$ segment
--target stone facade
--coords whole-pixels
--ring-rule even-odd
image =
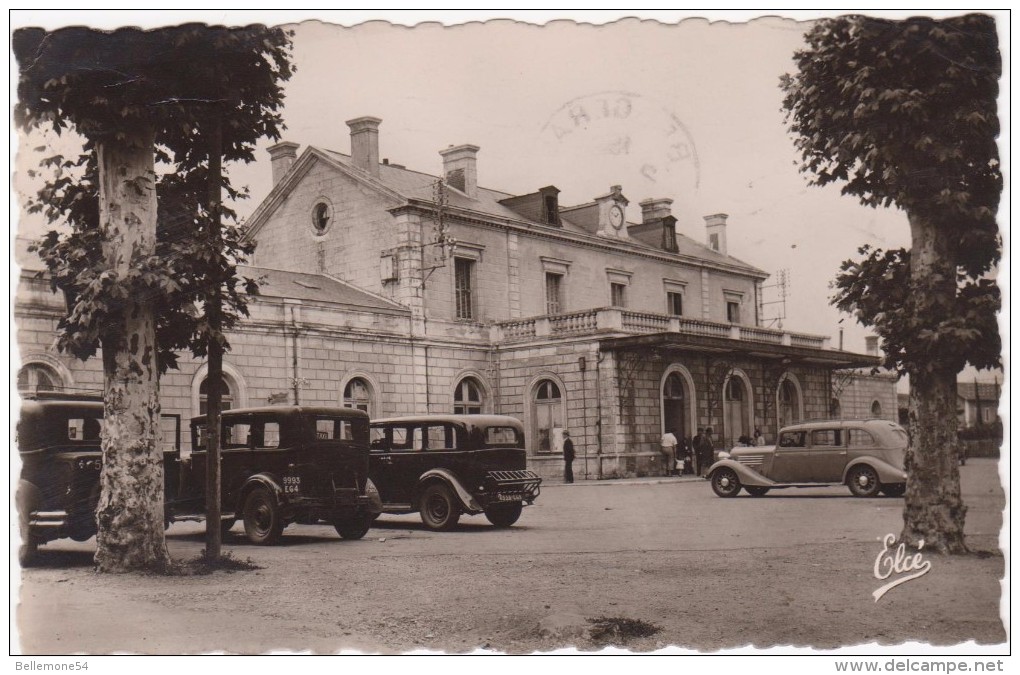
[[[478,186],[477,147],[466,145],[442,151],[444,180],[378,160],[379,119],[351,120],[353,156],[285,143],[270,148],[275,185],[246,224],[258,246],[249,275],[268,279],[245,321],[232,333],[224,367],[232,407],[294,402],[363,407],[374,417],[461,411],[513,415],[525,423],[531,468],[554,480],[562,476],[561,432],[570,430],[576,449],[575,476],[592,479],[663,473],[658,438],[668,429],[689,440],[699,427],[712,427],[716,448],[730,447],[759,428],[770,441],[783,423],[828,415],[834,370],[873,364],[874,358],[829,349],[827,338],[760,327],[762,271],[725,253],[725,213],[705,218],[713,247],[676,233],[669,200],[643,200],[641,222],[626,221],[627,199],[618,185],[584,205],[561,208],[554,185],[518,197]],[[76,363],[54,351],[53,333],[64,306],[31,271],[39,261],[21,256],[25,271],[15,304],[24,389],[50,384],[57,389],[99,391],[102,382],[100,358]],[[183,355],[178,369],[161,380],[162,409],[186,420],[200,411],[205,364]],[[895,415],[895,390],[889,385],[890,403],[882,408]]]

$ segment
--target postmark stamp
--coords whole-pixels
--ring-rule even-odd
[[[621,163],[625,165],[629,175],[638,177],[648,189],[676,188],[697,189],[700,182],[700,166],[697,149],[691,133],[677,114],[649,97],[634,92],[615,90],[594,93],[573,99],[565,103],[549,117],[542,130],[543,136],[577,152],[578,156],[592,154],[613,157],[618,170]]]

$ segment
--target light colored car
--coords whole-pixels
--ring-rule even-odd
[[[906,485],[904,458],[909,439],[906,432],[900,425],[884,420],[834,420],[803,423],[782,428],[776,446],[736,447],[728,452],[723,452],[709,470],[708,476],[714,492],[721,497],[734,497],[743,489],[753,496],[762,496],[771,489],[840,484],[846,484],[853,495],[860,497],[874,497],[880,492],[891,497],[903,496]]]

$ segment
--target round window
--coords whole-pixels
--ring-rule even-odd
[[[332,224],[333,216],[332,206],[328,201],[320,200],[314,206],[312,210],[312,223],[315,233],[320,235],[325,233]]]

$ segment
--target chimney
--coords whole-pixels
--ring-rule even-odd
[[[710,248],[724,255],[727,255],[726,232],[726,222],[729,214],[720,213],[703,217],[706,223],[707,243]]]
[[[878,342],[879,344],[879,336],[865,336],[866,353],[871,356],[878,357],[880,356]]]
[[[272,175],[274,188],[279,183],[295,161],[299,144],[285,141],[272,146],[267,149],[271,159]]]
[[[477,154],[480,148],[474,145],[452,146],[440,151],[444,165],[443,169],[446,180],[450,186],[458,189],[472,199],[477,198]]]
[[[672,215],[671,210],[672,199],[663,198],[661,199],[648,199],[644,200],[639,203],[642,211],[642,222],[646,224],[663,219]]]
[[[346,122],[350,129],[351,143],[351,154],[353,165],[375,177],[379,177],[379,157],[378,128],[382,121],[379,117],[360,117]]]

